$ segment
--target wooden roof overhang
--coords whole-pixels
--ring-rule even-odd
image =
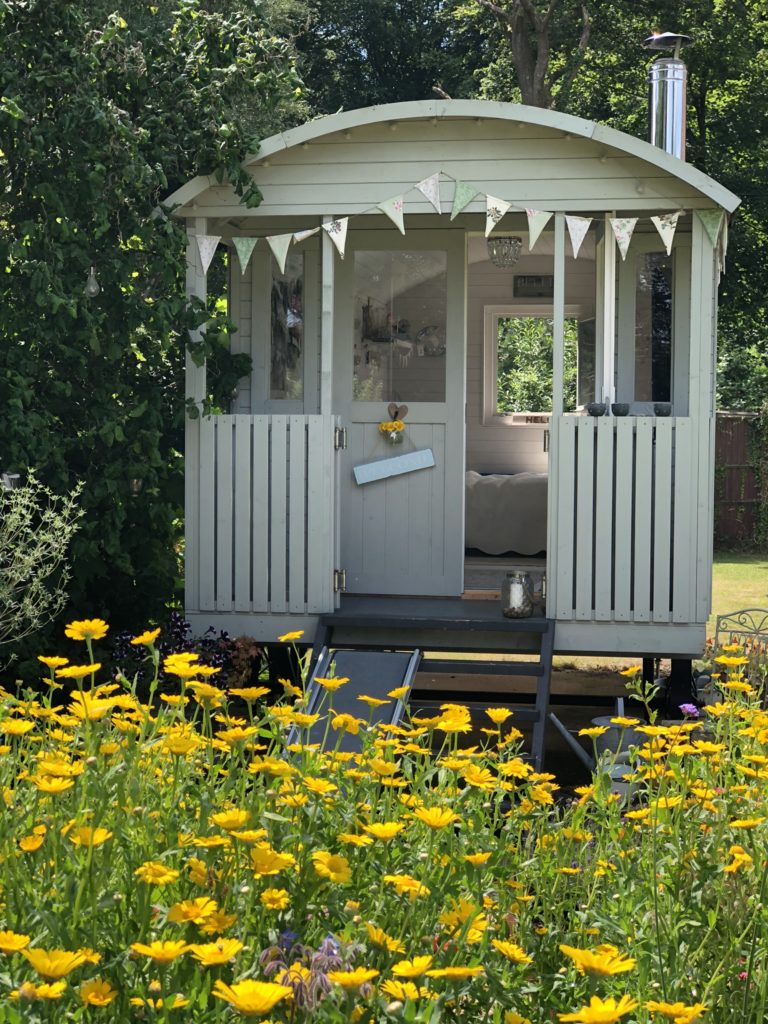
[[[653,175],[670,175],[694,192],[697,206],[718,206],[730,215],[740,203],[739,197],[690,164],[671,156],[649,143],[603,125],[567,114],[523,105],[482,100],[426,100],[376,106],[343,112],[319,118],[266,139],[257,153],[247,156],[242,165],[256,177],[290,149],[311,149],[312,143],[323,143],[332,136],[353,139],[355,130],[381,126],[396,131],[403,123],[423,121],[435,125],[450,121],[505,122],[508,130],[540,129],[552,138],[586,140],[593,143],[598,159],[632,158],[641,161]],[[231,189],[210,175],[199,175],[167,197],[163,204],[179,217],[255,217],[267,215],[266,209],[247,210],[240,204]],[[364,212],[359,202],[351,200],[334,204],[334,215],[357,214]],[[541,208],[556,209],[569,207],[577,212],[571,202],[543,204]],[[637,209],[648,208],[649,196],[637,202]],[[383,195],[370,197],[373,204],[388,197]],[[626,202],[620,209],[627,211],[632,205]],[[598,210],[598,205],[590,202],[591,208]],[[370,209],[370,201],[363,206]]]

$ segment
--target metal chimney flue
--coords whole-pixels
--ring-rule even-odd
[[[652,35],[645,40],[644,47],[655,51],[672,50],[672,57],[661,57],[654,62],[648,72],[649,92],[649,118],[650,142],[678,159],[685,160],[687,88],[687,67],[680,57],[681,48],[691,43],[690,36],[666,32]]]

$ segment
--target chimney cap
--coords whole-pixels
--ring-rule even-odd
[[[674,50],[676,57],[681,48],[691,44],[691,37],[687,35],[670,32],[664,32],[662,33],[654,33],[645,40],[643,45],[646,49],[655,50]]]

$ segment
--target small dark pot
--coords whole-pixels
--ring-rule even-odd
[[[612,414],[617,417],[624,417],[628,415],[629,411],[629,403],[613,403],[611,406]]]
[[[589,403],[586,407],[587,413],[591,416],[596,417],[603,416],[606,411],[606,403]]]
[[[654,403],[654,413],[656,417],[670,417],[672,409],[671,403],[663,402]]]

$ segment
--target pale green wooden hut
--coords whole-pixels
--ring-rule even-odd
[[[556,651],[686,658],[700,653],[710,606],[713,522],[716,302],[730,216],[740,200],[703,173],[649,143],[573,116],[513,104],[457,100],[401,103],[337,113],[268,139],[245,165],[264,196],[258,209],[245,209],[229,186],[206,176],[193,179],[168,199],[188,227],[188,293],[206,295],[205,258],[218,243],[230,252],[228,290],[234,349],[252,356],[253,372],[240,382],[229,413],[188,420],[186,440],[186,614],[196,628],[218,627],[266,642],[295,629],[312,637],[323,620],[347,641],[398,644],[407,637],[424,648],[491,650],[514,648],[516,634],[494,598],[474,600],[485,588],[493,592],[509,566],[547,573],[547,593],[540,617],[554,622]],[[523,373],[525,345],[541,345],[552,337],[552,390],[532,408],[509,408],[501,375]],[[206,370],[188,363],[187,396],[199,403],[206,392]],[[379,429],[404,404],[409,408],[397,439]],[[513,239],[490,256],[489,236]],[[588,415],[591,403],[607,404],[608,416]]]

